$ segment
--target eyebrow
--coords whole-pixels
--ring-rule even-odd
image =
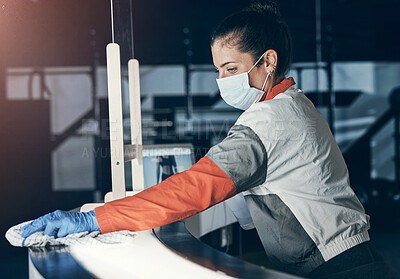
[[[220,68],[221,68],[230,63],[237,63],[234,61],[228,61],[230,62],[226,62],[221,65],[220,64]]]

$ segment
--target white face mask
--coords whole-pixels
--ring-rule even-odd
[[[261,90],[250,86],[248,73],[257,65],[259,61],[263,58],[264,53],[250,69],[249,71],[229,77],[224,78],[216,79],[220,92],[222,99],[229,105],[239,109],[244,110],[248,109],[251,105],[259,101],[265,92],[263,91],[267,81],[271,74],[268,73]]]

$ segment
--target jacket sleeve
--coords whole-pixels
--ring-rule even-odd
[[[140,231],[150,229],[171,223],[189,217],[206,209],[211,206],[231,197],[236,194],[236,189],[231,178],[227,175],[211,160],[207,157],[203,157],[194,165],[190,169],[172,176],[158,184],[135,195],[118,200],[106,203],[105,205],[95,209],[96,218],[102,233],[123,230]]]
[[[230,130],[227,137],[220,143],[212,147],[206,155],[209,158],[222,170],[231,178],[234,183],[238,193],[248,190],[265,182],[267,174],[267,153],[263,143],[256,133],[249,127],[244,125],[243,125],[234,125]]]
[[[174,222],[189,217],[206,209],[241,192],[263,183],[266,176],[266,154],[264,146],[256,134],[248,126],[234,125],[226,138],[220,143],[212,147],[206,155],[188,170],[174,175],[160,183],[133,196],[110,202],[94,210],[101,232],[105,233],[113,231],[124,230],[138,231],[150,229]]]

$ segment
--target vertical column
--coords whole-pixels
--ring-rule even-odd
[[[399,151],[400,145],[400,111],[395,111],[394,126],[394,136],[395,154],[394,158],[395,166],[395,180],[397,184],[398,190],[400,190],[400,149]]]
[[[113,200],[125,197],[126,193],[125,186],[124,157],[123,134],[122,94],[121,83],[120,49],[119,45],[114,43],[108,44],[106,49],[107,55],[107,69],[108,89],[109,111],[110,141],[111,169]]]
[[[135,158],[131,161],[132,171],[132,187],[134,191],[143,190],[144,188],[143,162],[142,155],[142,136],[141,113],[140,88],[139,63],[137,59],[131,59],[128,63],[129,87],[130,112],[131,124],[131,144],[135,146],[135,150],[136,154]]]

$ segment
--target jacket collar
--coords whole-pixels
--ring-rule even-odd
[[[291,77],[284,79],[279,83],[275,85],[267,95],[267,96],[264,97],[264,95],[260,100],[260,102],[270,100],[274,98],[279,94],[285,92],[287,89],[296,84],[293,78]]]

